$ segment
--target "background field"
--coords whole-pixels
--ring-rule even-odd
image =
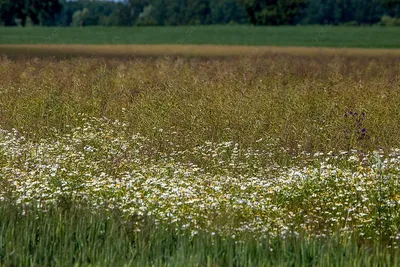
[[[382,48],[400,48],[400,27],[380,27],[376,26],[366,27],[332,27],[328,25],[322,26],[298,26],[264,27],[242,26],[237,25],[233,26],[190,26],[168,27],[55,27],[36,27],[20,28],[14,27],[10,28],[0,27],[0,44],[201,44],[226,45],[285,46],[339,47]]]
[[[184,57],[209,59],[216,58],[221,58],[258,57],[269,57],[273,55],[312,56],[350,56],[355,57],[400,56],[400,49],[350,48],[334,48],[292,47],[253,46],[201,45],[75,45],[71,44],[67,45],[48,44],[44,45],[38,44],[28,44],[24,45],[0,45],[0,54],[12,58],[23,58],[28,59],[33,57],[44,58],[54,57],[59,58],[86,57],[93,58],[97,57],[106,58],[121,58],[125,59],[140,58]]]

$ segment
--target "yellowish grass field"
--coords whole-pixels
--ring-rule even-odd
[[[270,136],[279,139],[282,146],[297,150],[299,145],[308,152],[355,149],[370,149],[399,147],[398,127],[400,119],[399,104],[400,85],[399,72],[399,56],[373,56],[373,51],[368,51],[370,56],[349,56],[337,55],[330,49],[321,49],[319,55],[290,55],[265,51],[293,51],[289,49],[269,48],[209,47],[194,46],[192,51],[187,47],[162,46],[48,46],[52,50],[38,45],[36,50],[24,50],[20,50],[45,55],[86,53],[121,56],[116,58],[88,57],[76,57],[64,59],[40,58],[0,58],[0,124],[7,128],[25,129],[40,135],[48,133],[47,127],[63,128],[68,124],[74,124],[74,119],[79,112],[95,117],[123,118],[131,123],[130,131],[153,137],[163,147],[167,147],[163,135],[159,136],[158,129],[174,129],[180,133],[179,144],[188,147],[210,140],[217,142],[232,140],[244,146],[252,146],[256,140]],[[248,50],[253,56],[202,58],[197,55],[238,55]],[[177,55],[186,53],[197,57],[145,57],[151,53],[155,55]],[[346,112],[366,113],[366,117],[351,116],[344,118]],[[319,53],[311,49],[296,48],[305,53]],[[139,58],[123,57],[129,53]],[[364,138],[363,128],[367,130],[368,138]],[[264,56],[254,56],[263,51]],[[127,112],[121,113],[123,107]],[[93,47],[99,50],[88,50]]]
[[[353,56],[400,56],[400,49],[375,49],[353,48],[326,48],[304,47],[287,47],[265,46],[242,46],[196,45],[0,45],[0,54],[8,56],[36,57],[51,56],[59,57],[80,56],[126,57],[171,56],[214,57],[251,56],[257,56],[269,54],[306,55],[308,56],[315,55],[330,55]]]

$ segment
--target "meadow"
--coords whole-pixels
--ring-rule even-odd
[[[226,45],[269,46],[333,47],[343,48],[348,47],[373,48],[400,48],[400,27],[388,27],[372,26],[358,27],[325,25],[315,26],[291,26],[269,27],[257,27],[246,25],[225,25],[203,26],[199,25],[171,27],[67,27],[60,25],[56,27],[28,27],[24,28],[14,27],[0,27],[0,44],[150,44],[167,44]]]
[[[0,246],[0,265],[27,266],[69,266],[73,265],[96,266],[270,266],[395,266],[399,264],[400,220],[400,139],[398,132],[400,117],[400,59],[398,55],[336,55],[332,53],[292,54],[264,52],[258,55],[227,57],[144,57],[0,58],[0,65]]]

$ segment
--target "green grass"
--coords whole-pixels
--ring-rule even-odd
[[[47,28],[43,27],[25,28],[0,28],[0,44],[42,44],[46,43],[57,44],[180,44],[248,45],[289,46],[343,47],[382,48],[400,48],[400,27],[341,27],[319,26],[298,26],[266,27],[238,26],[192,26],[170,27],[92,27],[78,28],[66,27]]]
[[[172,226],[156,227],[151,220],[139,221],[134,218],[123,221],[119,214],[91,214],[90,210],[79,208],[54,208],[46,212],[41,210],[24,208],[8,204],[0,203],[0,265],[5,266],[149,266],[337,266],[398,266],[400,254],[398,250],[382,249],[378,244],[358,244],[351,239],[341,240],[336,237],[321,239],[308,239],[300,236],[283,239],[272,238],[259,241],[252,238],[246,238],[239,242],[232,238],[202,233],[194,236],[183,230],[176,231]],[[143,226],[139,232],[136,223]]]

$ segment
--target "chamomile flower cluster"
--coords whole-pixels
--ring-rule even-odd
[[[94,212],[98,210],[119,211],[124,215],[145,218],[150,217],[158,223],[174,223],[192,231],[206,231],[239,237],[250,234],[260,237],[305,234],[312,236],[327,236],[339,233],[343,235],[356,235],[367,239],[386,237],[395,248],[400,238],[400,149],[370,153],[351,151],[309,154],[301,153],[295,157],[295,164],[281,165],[274,158],[274,153],[285,153],[285,149],[280,147],[271,139],[259,140],[265,149],[241,148],[238,144],[231,142],[214,143],[206,142],[189,149],[181,149],[179,144],[170,143],[170,149],[161,151],[146,137],[139,134],[129,136],[126,123],[106,119],[90,118],[80,115],[80,127],[72,127],[62,133],[56,132],[54,137],[37,141],[29,140],[16,131],[0,130],[0,201],[11,201],[23,205],[37,205],[45,210],[49,207],[77,203],[91,207]]]

